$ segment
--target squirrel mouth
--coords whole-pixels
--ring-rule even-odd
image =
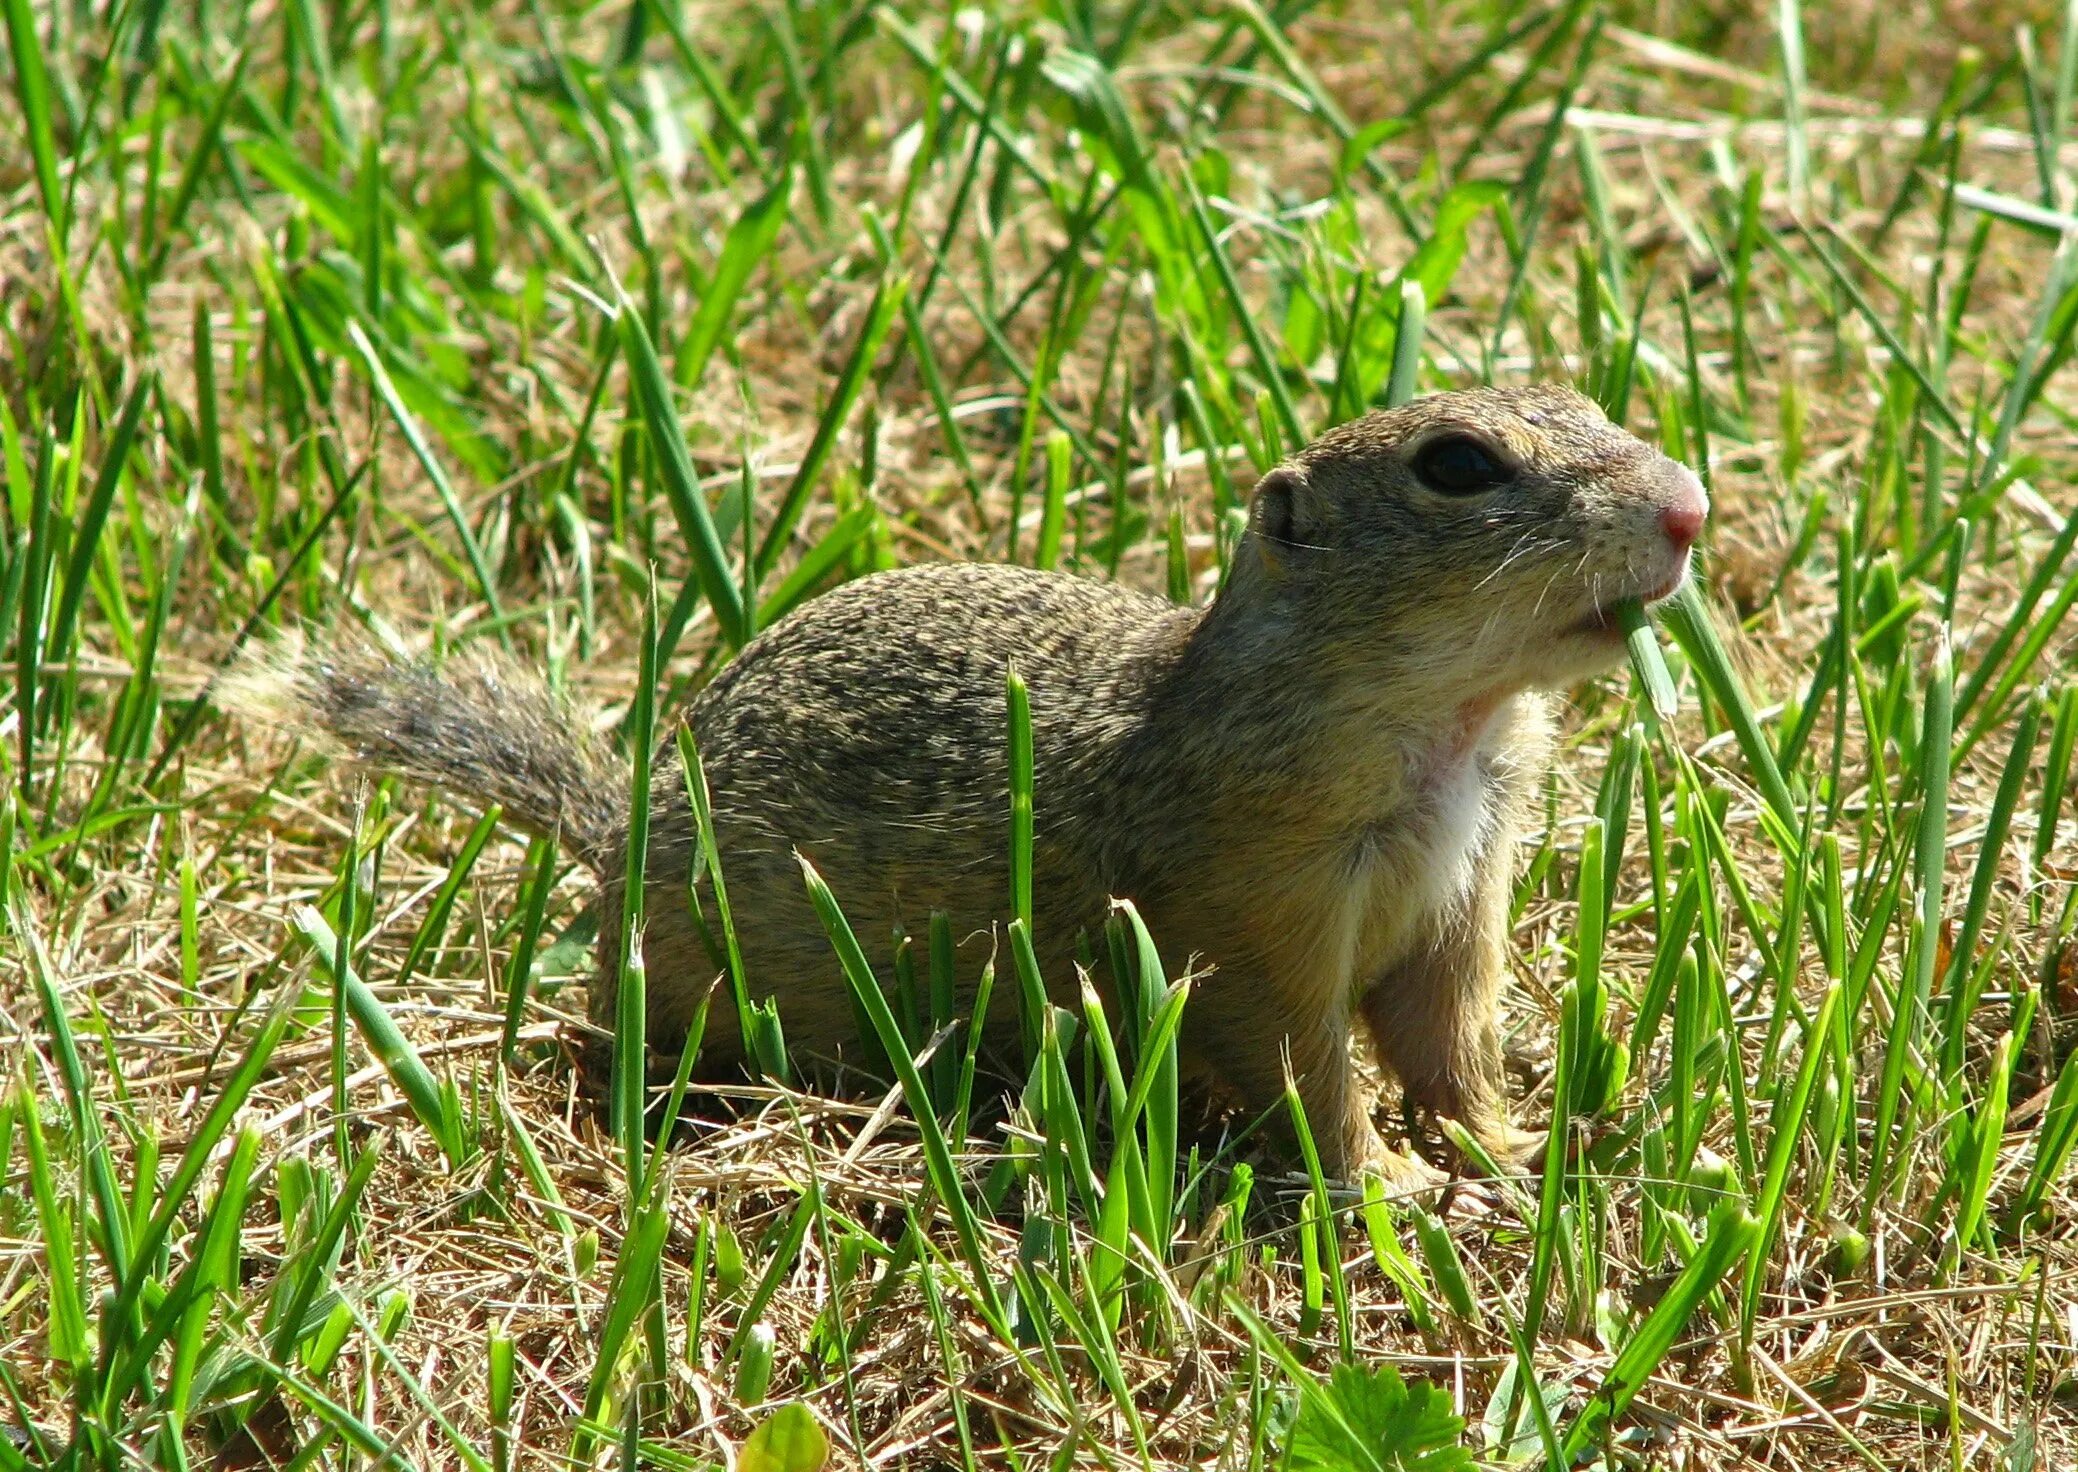
[[[1688,577],[1688,565],[1685,557],[1678,570],[1659,584],[1595,606],[1570,632],[1580,635],[1621,640],[1624,636],[1624,630],[1615,610],[1627,598],[1634,597],[1648,607],[1658,604],[1677,592]]]

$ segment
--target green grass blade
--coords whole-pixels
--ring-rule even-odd
[[[1750,1354],[1769,1251],[1781,1232],[1786,1205],[1791,1165],[1803,1128],[1821,1064],[1830,1062],[1827,1041],[1831,1036],[1842,995],[1842,984],[1836,980],[1829,986],[1815,1018],[1805,1035],[1802,1061],[1787,1092],[1779,1091],[1770,1122],[1772,1133],[1766,1167],[1756,1207],[1757,1232],[1748,1258],[1741,1298],[1741,1349]]]
[[[676,352],[672,378],[681,389],[692,389],[700,384],[708,362],[726,332],[735,309],[757,267],[771,257],[780,231],[788,219],[792,180],[791,169],[782,169],[774,183],[747,207],[729,229],[696,311]]]
[[[1753,1246],[1761,1225],[1739,1203],[1729,1201],[1713,1212],[1705,1242],[1624,1344],[1585,1407],[1566,1433],[1562,1450],[1569,1466],[1599,1440],[1609,1423],[1624,1410],[1671,1349],[1708,1294]]]
[[[51,629],[49,652],[52,659],[70,659],[73,629],[92,579],[92,564],[101,550],[101,536],[136,438],[145,407],[155,386],[155,374],[143,373],[133,383],[105,451],[96,479],[75,523],[71,551]]]
[[[116,1181],[108,1143],[74,1030],[43,938],[18,896],[10,912],[11,935],[26,946],[31,972],[65,1090],[74,1145],[83,1163],[94,1211],[92,1223],[107,1265],[118,1281],[126,1280],[132,1265],[130,1219]]]
[[[449,1098],[383,1004],[350,965],[340,966],[341,942],[322,914],[309,905],[297,906],[291,923],[312,949],[314,957],[344,994],[345,1007],[369,1047],[453,1167],[465,1165],[468,1153],[460,1118],[454,1112]]]
[[[1952,659],[1945,629],[1936,652],[1926,695],[1921,736],[1921,810],[1915,832],[1912,889],[1917,902],[1908,957],[1910,970],[1900,979],[1877,1095],[1866,1214],[1886,1195],[1899,1146],[1894,1136],[1901,1108],[1905,1073],[1909,1059],[1924,1034],[1936,970],[1946,858],[1953,692]]]
[[[359,322],[350,321],[345,328],[348,339],[364,367],[370,382],[439,497],[460,542],[498,632],[508,649],[511,645],[496,584],[480,544],[452,484],[418,422],[404,402],[383,363]]]
[[[733,909],[728,896],[705,769],[689,722],[680,722],[675,737],[685,788],[694,817],[701,858],[699,869],[705,873],[722,927],[727,980],[741,1033],[746,1042],[759,1035]],[[752,1057],[755,1067],[767,1076],[784,1077],[784,1059]]]
[[[678,419],[669,378],[665,375],[638,310],[625,291],[617,287],[617,309],[614,322],[669,502],[693,560],[698,583],[730,645],[739,646],[750,636],[746,605],[693,467]]]
[[[1007,1343],[1011,1340],[1007,1316],[987,1263],[979,1222],[965,1193],[946,1139],[932,1110],[930,1094],[901,1036],[899,1026],[856,938],[826,883],[805,858],[799,859],[810,898],[836,950],[848,988],[869,1019],[894,1068],[907,1103],[919,1129],[933,1187],[951,1218],[972,1278],[972,1291],[986,1318]]]
[[[396,984],[401,987],[409,983],[428,953],[443,941],[456,898],[495,831],[504,811],[495,802],[481,814],[436,893],[398,972]]]
[[[53,248],[63,255],[66,242],[65,202],[59,186],[56,141],[52,118],[52,103],[41,41],[37,33],[36,14],[27,0],[6,0],[5,17],[16,95]]]
[[[769,573],[789,540],[865,382],[868,373],[900,311],[901,302],[907,290],[907,278],[882,279],[835,388],[820,417],[810,443],[759,548],[756,563],[759,580]]]
[[[1696,581],[1691,579],[1663,606],[1665,626],[1672,632],[1698,677],[1727,717],[1761,793],[1785,833],[1799,831],[1799,809],[1759,723],[1759,719],[1722,644]]]

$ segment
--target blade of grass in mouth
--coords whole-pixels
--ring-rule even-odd
[[[1678,698],[1673,679],[1667,667],[1654,630],[1640,599],[1630,596],[1613,605],[1612,612],[1624,632],[1630,660],[1635,673],[1649,696],[1655,712],[1661,719],[1671,719],[1678,709]]]

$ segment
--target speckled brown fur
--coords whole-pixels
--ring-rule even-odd
[[[1661,596],[1679,582],[1687,552],[1660,529],[1667,507],[1702,505],[1695,478],[1562,388],[1441,394],[1334,428],[1262,480],[1226,589],[1203,611],[1070,576],[992,565],[925,565],[859,579],[818,598],[750,644],[685,712],[708,769],[728,885],[753,991],[778,995],[792,1052],[833,1057],[853,1038],[853,1011],[792,855],[805,853],[829,882],[878,961],[897,926],[921,935],[934,908],[952,914],[970,980],[1008,903],[1004,669],[1013,662],[1030,687],[1035,758],[1035,930],[1048,983],[1071,1001],[1077,932],[1101,924],[1111,895],[1136,900],[1171,966],[1210,967],[1187,1009],[1185,1044],[1196,1062],[1257,1108],[1275,1103],[1288,1056],[1330,1171],[1413,1169],[1380,1141],[1350,1062],[1353,1035],[1368,1034],[1411,1098],[1510,1149],[1497,1028],[1512,855],[1526,798],[1547,760],[1543,690],[1561,688],[1613,663],[1623,648],[1598,612],[1620,596]],[[481,662],[456,675],[306,654],[284,661],[270,695],[364,760],[502,804],[520,822],[561,831],[601,873],[616,915],[625,775],[602,760],[534,682]],[[674,755],[655,772],[646,953],[652,1040],[671,1040],[717,972],[684,901],[694,833]],[[1433,490],[1413,470],[1416,453],[1448,434],[1471,434],[1515,471],[1511,485],[1469,496]],[[735,1031],[718,1011],[707,1035],[711,1066],[741,1062]],[[615,938],[606,935],[592,1015],[613,1018]],[[1013,1003],[987,1025],[1014,1026]]]

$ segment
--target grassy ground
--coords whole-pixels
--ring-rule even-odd
[[[2067,1165],[2077,1128],[2073,637],[2072,146],[2078,8],[1523,4],[1014,7],[942,17],[923,5],[4,5],[12,102],[0,131],[0,480],[5,492],[0,864],[0,1461],[40,1465],[684,1466],[928,1465],[1528,1465],[2051,1469],[2078,1464],[2078,1266]],[[1662,724],[1623,679],[1577,693],[1543,831],[1522,853],[1509,1039],[1519,1115],[1540,1125],[1563,1099],[1582,1147],[1563,1167],[1437,1214],[1234,1170],[1252,1146],[1178,1159],[1162,1088],[1131,1118],[1061,1035],[1009,1113],[942,1070],[841,1103],[764,1088],[688,1098],[690,1145],[647,1153],[578,1092],[563,1048],[586,970],[582,879],[464,805],[342,780],[316,758],[219,715],[205,682],[241,642],[284,625],[350,623],[408,643],[508,642],[636,730],[702,678],[745,631],[836,579],[906,559],[1015,557],[1205,597],[1238,499],[1285,444],[1397,391],[1542,378],[1572,380],[1706,474],[1716,501],[1703,599],[1668,629],[1680,711]],[[658,680],[640,680],[650,588],[662,607]]]

